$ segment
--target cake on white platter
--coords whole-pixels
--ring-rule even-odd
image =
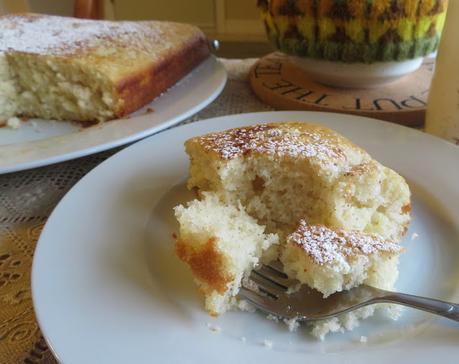
[[[12,126],[15,117],[37,117],[45,119],[67,120],[83,122],[100,122],[123,117],[145,105],[173,85],[209,55],[207,40],[202,32],[193,25],[158,21],[121,22],[89,20],[34,14],[0,16],[0,124],[6,124],[9,119]]]

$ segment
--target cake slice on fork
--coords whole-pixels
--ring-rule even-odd
[[[368,234],[356,231],[349,231],[342,229],[333,229],[318,225],[308,225],[305,220],[301,220],[297,229],[287,237],[286,243],[280,258],[286,274],[319,291],[326,297],[336,292],[347,290],[362,284],[367,284],[379,288],[389,290],[393,289],[398,276],[398,265],[399,255],[404,249],[397,243],[386,241],[374,234]]]
[[[257,264],[280,258],[288,275],[320,291],[324,296],[365,283],[382,289],[392,289],[398,275],[398,257],[402,250],[398,243],[406,231],[410,218],[410,190],[404,179],[394,171],[380,164],[366,152],[336,132],[319,125],[299,122],[280,122],[237,128],[196,137],[186,141],[185,147],[190,159],[190,176],[187,187],[198,191],[198,199],[174,210],[180,226],[176,247],[178,257],[189,265],[199,287],[206,297],[206,309],[212,314],[221,314],[235,306],[241,282]],[[359,320],[373,314],[375,307],[371,306],[346,314],[339,318],[313,323],[312,333],[322,339],[327,332],[351,329],[357,325]],[[222,283],[217,286],[211,282],[215,279]]]

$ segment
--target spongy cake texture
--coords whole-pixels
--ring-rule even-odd
[[[210,193],[205,193],[202,200],[193,200],[186,206],[179,206],[175,208],[175,213],[180,225],[180,237],[176,244],[177,255],[190,266],[199,287],[206,297],[206,309],[213,315],[218,315],[228,310],[239,290],[244,273],[248,273],[258,263],[262,253],[274,244],[278,243],[277,235],[264,233],[264,227],[257,224],[255,220],[246,213],[241,206],[222,205],[216,196]]]
[[[188,188],[197,190],[203,202],[193,201],[188,208],[181,206],[175,209],[180,225],[180,235],[177,246],[194,246],[197,239],[203,244],[214,236],[191,209],[193,205],[207,201],[211,195],[213,208],[204,208],[203,215],[220,216],[211,224],[220,231],[236,230],[229,220],[237,221],[228,215],[228,207],[238,211],[238,226],[243,219],[259,226],[259,234],[245,235],[242,241],[252,241],[251,255],[264,262],[278,258],[283,262],[285,272],[292,277],[322,292],[324,296],[365,283],[391,290],[397,278],[398,256],[402,250],[398,243],[406,231],[410,218],[410,192],[407,184],[400,175],[371,158],[369,154],[336,132],[315,124],[292,122],[283,122],[243,127],[193,138],[184,143],[190,159],[190,174]],[[317,336],[323,337],[326,332],[354,327],[358,319],[371,315],[375,309],[369,308],[342,319],[316,325],[314,329]],[[226,293],[238,285],[233,282],[226,285],[225,298],[214,312],[221,313],[232,306],[228,297],[234,297],[236,292]],[[233,277],[244,277],[253,267],[253,262],[240,265]],[[207,231],[206,237],[190,236],[192,222],[196,231]],[[224,250],[227,258],[240,253],[240,248]],[[214,213],[218,204],[223,214]],[[187,222],[183,218],[185,210],[189,212]],[[256,248],[264,240],[262,249]],[[210,292],[205,292],[207,303]],[[184,262],[191,263],[179,254]]]
[[[49,119],[84,121],[103,121],[121,117],[136,110],[167,89],[209,55],[206,38],[199,29],[190,25],[170,22],[152,21],[129,22],[98,21],[34,14],[0,16],[0,122],[15,116],[38,117]]]
[[[234,205],[240,202],[246,208],[248,213],[268,228],[268,231],[290,233],[295,229],[302,218],[310,224],[321,224],[326,226],[379,234],[382,238],[397,241],[403,236],[410,218],[409,188],[401,176],[377,162],[366,152],[336,132],[318,125],[305,123],[272,123],[214,133],[191,139],[186,142],[186,150],[191,159],[188,187],[216,193],[223,202]]]
[[[332,229],[319,225],[309,225],[302,219],[297,229],[287,237],[287,241],[280,257],[286,273],[290,276],[319,291],[326,297],[336,292],[349,289],[363,283],[384,289],[392,289],[398,276],[398,257],[402,249],[398,243],[385,241],[378,236],[355,231],[351,231],[340,229]]]

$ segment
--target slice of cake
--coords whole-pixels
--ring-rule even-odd
[[[308,225],[305,220],[301,220],[298,229],[288,236],[280,259],[283,264],[285,273],[301,282],[321,292],[326,297],[336,292],[350,289],[364,283],[378,288],[392,290],[398,276],[398,258],[403,249],[396,243],[385,241],[378,236],[355,231],[349,231],[341,229],[332,229],[319,225]]]
[[[208,56],[209,50],[205,36],[196,26],[178,23],[155,21],[121,22],[86,20],[44,15],[27,14],[0,16],[0,121],[4,122],[13,116],[38,117],[48,119],[83,121],[104,121],[125,116],[145,105],[170,87]]]
[[[406,231],[410,218],[410,191],[404,179],[395,172],[372,159],[369,154],[336,132],[318,125],[306,123],[285,122],[258,125],[234,129],[193,138],[184,143],[190,159],[190,176],[187,187],[216,193],[223,202],[232,205],[242,204],[250,215],[266,226],[269,232],[281,233],[284,237],[294,231],[301,219],[305,219],[308,223],[378,234],[384,239],[399,241]]]
[[[280,258],[288,275],[322,292],[323,296],[364,283],[387,289],[392,288],[398,274],[398,256],[402,249],[397,244],[405,233],[410,219],[410,191],[404,179],[395,172],[372,159],[370,155],[336,132],[314,124],[291,122],[284,122],[243,127],[193,138],[184,143],[190,158],[190,176],[187,187],[197,189],[202,199],[191,202],[188,208],[176,207],[176,215],[180,224],[180,235],[177,242],[177,255],[191,266],[194,275],[206,297],[206,306],[210,313],[218,314],[231,307],[228,303],[236,296],[243,278],[248,275],[256,262],[266,262]],[[313,323],[313,334],[321,338],[329,331],[339,331],[355,327],[360,319],[370,316],[376,308],[371,306],[332,320]],[[194,268],[190,257],[200,256],[198,267],[212,267],[210,276],[203,279],[199,269]],[[228,277],[220,287],[207,282],[213,277]],[[218,297],[223,304],[212,305],[210,297]],[[220,241],[225,248],[214,248],[215,241]],[[265,242],[278,238],[279,244]],[[224,253],[208,254],[207,249]],[[247,255],[244,262],[241,255]],[[237,265],[229,262],[242,262]]]
[[[271,245],[279,243],[277,236],[272,234],[265,234],[263,226],[258,225],[256,221],[245,212],[242,206],[223,205],[215,195],[205,193],[202,200],[193,200],[186,206],[180,205],[175,208],[175,214],[180,225],[179,237],[176,243],[176,252],[179,258],[189,265],[200,290],[204,294],[206,308],[213,316],[226,312],[235,302],[234,297],[238,294],[244,274],[249,272],[258,263],[261,256]]]

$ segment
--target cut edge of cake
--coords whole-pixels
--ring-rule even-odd
[[[183,261],[188,264],[193,274],[198,287],[205,297],[205,305],[210,314],[215,316],[223,313],[238,302],[234,299],[238,294],[242,280],[260,260],[263,252],[267,250],[273,245],[278,244],[278,237],[274,234],[265,234],[265,228],[259,224],[245,212],[242,206],[228,206],[221,203],[216,195],[209,193],[204,193],[201,200],[193,200],[185,206],[181,205],[175,207],[174,211],[180,226],[175,248],[177,256]]]
[[[45,119],[66,120],[82,122],[100,122],[123,117],[139,109],[168,89],[210,55],[207,40],[199,28],[186,24],[156,21],[126,22],[100,21],[35,14],[0,15],[0,25],[4,30],[0,36],[0,123],[4,124],[10,119],[16,117],[37,117]],[[31,31],[41,36],[29,38]]]

